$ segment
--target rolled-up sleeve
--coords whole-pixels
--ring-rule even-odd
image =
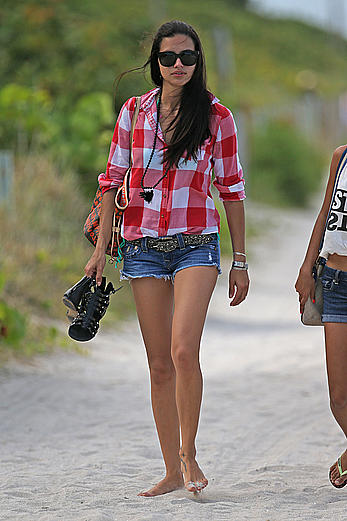
[[[229,109],[225,108],[225,111],[220,120],[213,152],[213,161],[215,180],[212,182],[219,192],[219,196],[221,200],[241,201],[246,198],[244,187],[244,181],[242,168],[238,156],[237,131],[233,116]]]
[[[126,172],[129,166],[130,154],[130,140],[131,122],[135,107],[136,98],[134,97],[128,100],[122,107],[118,116],[111,143],[107,164],[106,172],[99,175],[98,178],[99,185],[103,193],[112,188],[118,187],[122,184]]]

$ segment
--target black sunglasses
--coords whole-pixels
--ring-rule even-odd
[[[159,52],[158,55],[159,61],[162,66],[169,67],[173,66],[176,62],[179,57],[182,64],[186,66],[191,66],[196,64],[198,58],[199,52],[194,50],[185,50],[177,54],[173,51],[169,51]]]

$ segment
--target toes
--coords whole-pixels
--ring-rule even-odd
[[[336,480],[339,476],[335,470],[330,472],[330,477],[332,480]]]
[[[340,485],[344,485],[346,483],[346,479],[342,477],[339,477],[341,478],[337,478],[335,481],[335,484]]]
[[[139,496],[146,497],[153,497],[153,495],[148,492],[141,492],[137,495]]]
[[[336,464],[334,465],[330,468],[330,475],[333,480],[337,479],[338,477],[339,479],[339,472]]]
[[[336,466],[334,468],[333,466],[329,473],[329,478],[332,485],[338,488],[342,488],[347,482],[347,480],[340,476],[340,474]]]
[[[208,482],[205,478],[204,480],[198,481],[189,481],[185,483],[185,485],[186,489],[190,492],[199,492],[205,488],[207,486]]]
[[[197,485],[196,483],[192,481],[189,481],[185,483],[185,485],[186,489],[190,492],[197,492],[198,490]]]

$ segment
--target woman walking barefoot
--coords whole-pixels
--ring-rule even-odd
[[[335,181],[335,176],[338,166],[342,169],[334,199],[328,223],[323,247],[320,255],[327,259],[322,275],[323,291],[323,312],[322,319],[324,323],[327,369],[331,410],[337,422],[347,438],[347,219],[347,145],[336,148],[332,158],[328,183],[323,204],[316,221],[311,237],[305,258],[298,277],[295,287],[299,294],[300,308],[301,314],[308,298],[314,299],[314,280],[312,276],[312,268],[316,260],[332,197]],[[347,484],[347,452],[345,451],[331,467],[329,473],[329,479],[334,487],[341,488]]]
[[[130,203],[124,214],[122,226],[124,264],[121,277],[130,281],[150,369],[152,408],[166,470],[165,477],[153,487],[139,495],[150,497],[167,493],[184,486],[191,492],[200,492],[208,482],[196,459],[196,440],[202,395],[202,376],[199,360],[200,341],[210,299],[220,270],[219,217],[210,192],[212,167],[215,175],[214,183],[224,204],[234,252],[234,261],[229,275],[231,306],[237,305],[245,299],[249,284],[245,252],[244,187],[242,172],[238,157],[236,131],[232,114],[206,88],[204,56],[199,37],[192,27],[183,22],[174,21],[161,25],[154,39],[150,56],[144,67],[150,66],[152,81],[157,87],[143,95],[133,138],[133,163],[130,181]],[[136,98],[129,98],[120,112],[114,132],[106,173],[98,177],[104,193],[99,237],[95,252],[84,269],[87,276],[94,276],[100,284],[105,262],[105,250],[110,238],[115,189],[122,183],[129,161],[129,135]]]

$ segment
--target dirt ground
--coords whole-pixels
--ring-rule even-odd
[[[158,481],[163,476],[163,466],[150,408],[148,374],[144,350],[136,321],[129,321],[115,334],[101,331],[89,345],[89,356],[58,352],[50,356],[38,357],[30,365],[11,364],[0,370],[0,520],[5,521],[208,521],[246,521],[346,520],[347,489],[335,490],[328,481],[328,468],[345,447],[345,438],[330,414],[324,361],[323,328],[302,327],[299,319],[297,297],[293,287],[313,223],[312,212],[274,212],[252,207],[250,211],[266,231],[266,236],[252,241],[250,263],[251,289],[247,301],[235,309],[229,308],[227,294],[227,265],[225,265],[212,300],[203,338],[201,359],[204,377],[204,396],[197,444],[199,462],[209,480],[209,486],[197,497],[183,490],[155,498],[138,497],[137,493]]]

